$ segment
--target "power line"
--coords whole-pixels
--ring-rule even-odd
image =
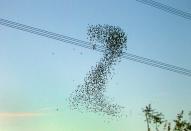
[[[157,2],[153,0],[135,0],[137,1],[150,6],[154,7],[169,13],[182,17],[186,19],[191,20],[191,14],[175,8],[161,3]]]
[[[124,58],[135,61],[141,63],[155,67],[156,67],[166,70],[174,72],[185,75],[190,76],[191,76],[191,73],[190,75],[191,71],[190,70],[180,67],[168,64],[158,61],[147,58],[146,58],[139,56],[128,53],[123,53],[126,55],[123,55]]]
[[[41,36],[47,37],[48,38],[57,40],[62,42],[71,44],[75,45],[89,49],[92,49],[97,51],[102,52],[104,51],[104,47],[99,45],[97,45],[94,47],[91,46],[93,45],[89,42],[84,41],[80,40],[70,37],[55,33],[41,29],[30,26],[29,26],[15,22],[8,20],[0,18],[0,24],[2,25],[16,29],[34,34]],[[147,58],[146,58],[129,53],[124,52],[122,57],[126,59],[141,63],[155,67],[157,67],[166,70],[170,71],[184,75],[191,77],[191,70],[190,70],[180,67],[172,65],[158,61]]]

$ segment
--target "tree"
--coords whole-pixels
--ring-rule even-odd
[[[166,131],[170,131],[171,129],[171,123],[169,121],[168,126],[168,130]]]
[[[146,120],[145,120],[147,123],[147,127],[148,131],[151,131],[150,124],[154,124],[155,126],[156,131],[159,131],[159,126],[166,121],[164,121],[164,115],[161,113],[157,112],[153,109],[152,108],[150,103],[149,105],[144,108],[143,111],[145,114]]]
[[[152,120],[155,125],[155,127],[156,131],[159,131],[158,127],[164,122],[165,122],[164,119],[164,115],[162,113],[154,112],[152,115]]]
[[[191,131],[191,123],[187,122],[186,125],[186,131]]]
[[[183,109],[180,113],[177,114],[176,119],[172,122],[174,122],[174,128],[172,128],[171,122],[169,122],[166,120],[164,120],[164,115],[161,113],[157,112],[153,109],[152,109],[150,104],[144,108],[143,111],[145,114],[147,125],[148,131],[151,131],[150,125],[152,124],[156,125],[155,126],[156,131],[159,131],[159,126],[164,123],[163,130],[166,131],[191,131],[191,122],[188,121],[183,119],[183,115],[184,113]],[[188,114],[191,118],[191,112],[190,112]]]
[[[145,115],[146,119],[145,121],[147,122],[147,127],[148,131],[151,131],[150,126],[152,118],[152,115],[154,111],[151,107],[151,104],[150,104],[144,108],[143,111]]]
[[[187,121],[183,120],[182,121],[184,112],[183,109],[178,115],[177,113],[177,118],[178,119],[174,120],[175,124],[174,131],[189,131],[189,129],[186,129],[189,127],[189,123]]]
[[[188,114],[189,115],[190,123],[191,121],[191,110]]]

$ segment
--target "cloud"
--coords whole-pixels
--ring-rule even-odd
[[[0,117],[33,117],[42,116],[43,114],[42,113],[34,112],[0,112]]]
[[[40,108],[39,111],[54,111],[58,108],[54,107],[42,107],[44,108]]]

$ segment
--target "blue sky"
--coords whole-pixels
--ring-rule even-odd
[[[86,74],[99,60],[103,55],[97,52],[46,38],[6,27],[0,26],[0,112],[0,130],[11,131],[28,131],[32,130],[39,131],[45,130],[84,131],[114,131],[131,130],[141,131],[146,128],[141,108],[150,103],[156,108],[164,113],[167,119],[174,119],[176,113],[183,109],[188,112],[191,108],[190,100],[191,98],[191,78],[171,72],[159,69],[138,63],[124,59],[115,68],[115,74],[112,80],[109,81],[108,86],[107,95],[114,98],[114,100],[122,105],[126,106],[129,117],[118,122],[114,122],[109,125],[103,123],[102,119],[95,115],[90,114],[82,115],[76,112],[76,114],[68,109],[66,100],[70,93],[76,88],[78,84],[83,84],[83,80]],[[0,17],[28,25],[44,29],[79,39],[87,41],[87,28],[88,24],[103,24],[118,25],[128,34],[127,47],[127,52],[165,62],[171,64],[191,69],[191,63],[190,59],[191,55],[190,35],[191,31],[191,21],[162,11],[135,1],[136,0],[99,0],[95,1],[87,0],[83,0],[79,1],[75,0],[16,0],[12,1],[4,0],[0,0]],[[158,1],[191,13],[191,1],[187,0],[179,0],[175,1],[171,0],[158,0]],[[57,108],[63,109],[59,113],[54,110]],[[75,121],[76,128],[71,126]],[[136,122],[141,126],[134,126]],[[46,125],[52,123],[49,128]],[[42,116],[37,114],[42,112]],[[37,113],[32,116],[31,113]]]

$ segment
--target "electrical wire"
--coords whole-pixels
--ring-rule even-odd
[[[185,12],[181,10],[175,8],[161,3],[151,0],[135,0],[137,1],[150,6],[154,7],[169,13],[182,17],[186,19],[191,20],[191,14],[187,12]]]
[[[22,24],[8,20],[0,18],[0,25],[2,25],[16,29],[27,32],[37,35],[57,40],[62,42],[71,44],[85,48],[102,52],[104,51],[104,47],[100,45],[96,45],[94,48],[92,45],[92,43],[80,40],[70,37],[55,33],[45,30]],[[126,59],[130,60],[144,64],[162,69],[174,72],[180,74],[185,75],[191,77],[191,70],[190,70],[180,67],[172,65],[162,62],[139,56],[129,53],[124,52],[122,57]]]

